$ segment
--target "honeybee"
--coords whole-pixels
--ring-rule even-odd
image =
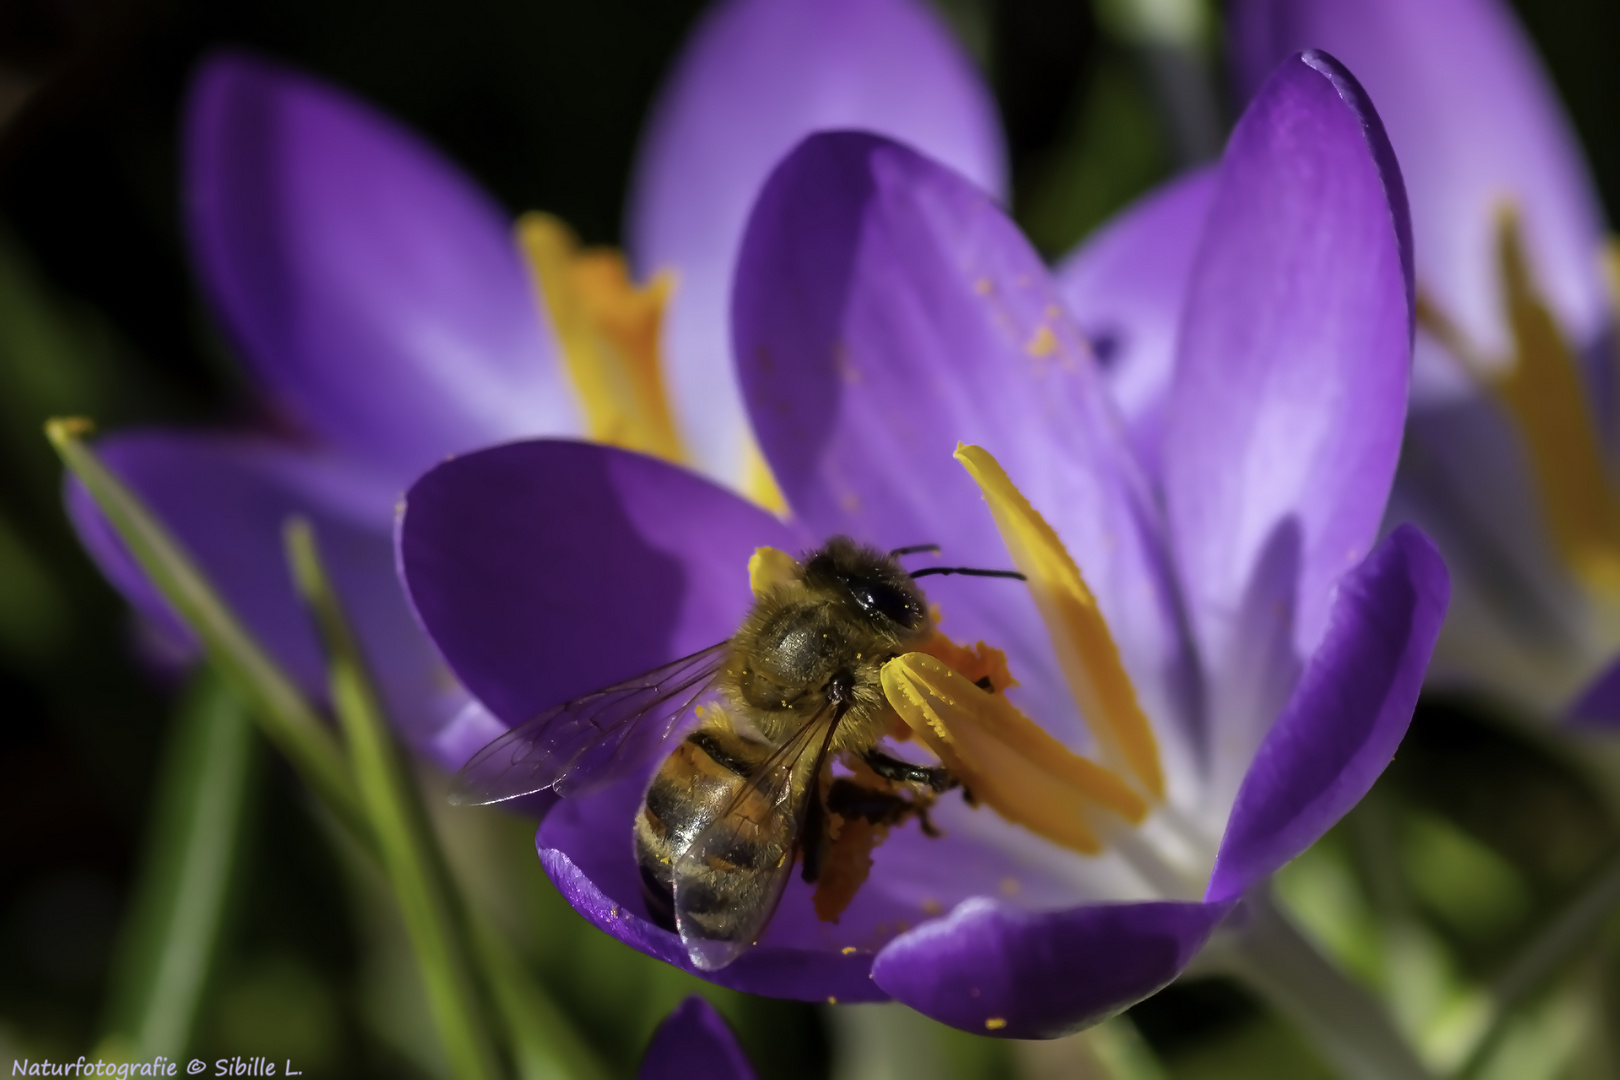
[[[650,783],[634,823],[634,843],[648,915],[680,938],[695,966],[714,971],[730,963],[763,933],[800,858],[804,880],[817,882],[827,848],[829,815],[892,827],[916,815],[931,833],[926,809],[933,796],[960,785],[945,767],[906,763],[877,748],[894,721],[879,676],[885,662],[924,645],[934,632],[933,620],[916,578],[939,573],[1022,578],[1015,572],[937,566],[907,573],[898,558],[937,547],[922,544],[885,553],[840,536],[804,556],[790,578],[759,597],[733,637],[645,674],[550,709],[492,741],[471,759],[458,777],[453,802],[485,804],[550,788],[565,797],[593,791],[644,769],[691,713],[700,722],[668,755]],[[837,756],[862,762],[878,782],[831,774]]]

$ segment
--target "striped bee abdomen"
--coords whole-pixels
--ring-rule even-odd
[[[771,755],[771,745],[739,734],[720,719],[693,731],[664,762],[652,780],[634,825],[635,848],[647,912],[655,923],[674,932],[673,875],[674,863],[706,825],[733,805],[754,769]],[[769,809],[757,792],[748,794],[736,807],[730,819],[737,828],[735,839],[709,857],[714,875],[765,868],[761,862],[780,859],[755,824],[770,820]],[[725,896],[715,896],[716,906],[725,903]]]

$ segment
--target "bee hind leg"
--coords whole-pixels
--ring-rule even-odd
[[[828,841],[826,822],[827,809],[820,794],[817,790],[810,795],[800,839],[803,854],[802,879],[807,883],[814,883],[819,879]]]
[[[960,780],[947,769],[941,766],[922,766],[900,760],[873,749],[862,755],[862,760],[879,776],[889,781],[923,784],[936,793],[952,790],[960,785]]]
[[[874,825],[897,826],[913,815],[917,817],[925,834],[936,837],[942,835],[932,824],[928,816],[928,807],[933,799],[925,797],[915,800],[896,794],[865,787],[847,778],[840,778],[834,781],[827,798],[827,811],[847,820],[861,818]]]

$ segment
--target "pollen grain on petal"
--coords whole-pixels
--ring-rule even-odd
[[[1059,343],[1056,335],[1050,326],[1043,324],[1037,328],[1024,350],[1032,357],[1038,359],[1044,359],[1055,355],[1059,348]]]
[[[590,439],[647,453],[678,463],[686,459],[662,376],[660,340],[663,314],[675,286],[673,274],[661,273],[641,289],[632,283],[622,254],[608,249],[582,249],[572,231],[561,220],[541,212],[522,215],[517,224],[518,243],[532,271],[540,301],[548,313],[563,354],[564,366],[580,398]]]
[[[1010,480],[995,458],[982,447],[959,445],[955,455],[979,486],[1015,565],[1026,577],[1028,586],[1045,623],[1066,678],[1082,714],[1101,746],[1105,759],[1122,774],[1134,777],[1148,796],[1156,801],[1164,797],[1164,781],[1156,740],[1106,622],[1080,572],[1058,536]]]

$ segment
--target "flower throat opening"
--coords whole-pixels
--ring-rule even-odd
[[[973,803],[988,806],[1000,816],[1062,846],[1084,854],[1101,853],[1107,832],[1116,821],[1139,824],[1165,795],[1157,743],[1105,621],[1071,557],[1055,533],[1014,486],[994,458],[980,447],[959,446],[955,455],[979,485],[1018,569],[1025,575],[1081,714],[1097,739],[1101,763],[1075,753],[1015,707],[1004,693],[1016,684],[1002,652],[981,642],[966,648],[937,631],[921,649],[889,661],[881,671],[884,694],[897,719],[895,736],[920,740],[963,784]],[[795,571],[791,555],[761,547],[750,562],[751,584],[758,595]],[[861,881],[879,835],[848,858],[862,863]],[[825,901],[834,918],[853,893]]]

